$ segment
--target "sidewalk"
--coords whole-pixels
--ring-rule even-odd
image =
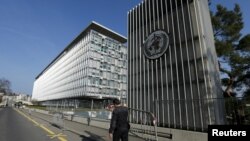
[[[104,120],[92,119],[91,123],[90,121],[90,126],[88,126],[86,122],[87,122],[86,118],[83,118],[77,117],[77,121],[78,122],[65,119],[64,122],[64,128],[63,130],[69,131],[73,133],[78,135],[84,139],[82,140],[99,141],[110,141],[110,139],[108,137],[108,130],[107,126],[109,126],[109,122],[108,120]],[[49,114],[46,114],[46,112],[41,113],[39,112],[32,111],[32,114],[31,114],[34,118],[38,118],[50,123],[52,122],[52,120],[53,116]],[[143,139],[130,135],[129,136],[129,141],[143,141]],[[23,109],[21,110],[27,114],[28,114],[28,110],[25,110]],[[70,119],[69,116],[68,119]]]

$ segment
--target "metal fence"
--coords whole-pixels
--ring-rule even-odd
[[[250,98],[228,98],[225,100],[225,104],[226,114],[227,124],[236,125],[250,125]]]
[[[157,126],[169,128],[175,128],[179,129],[196,131],[207,132],[208,125],[222,123],[223,120],[225,125],[234,124],[250,124],[250,99],[240,98],[223,98],[219,99],[217,98],[215,99],[197,99],[175,100],[154,100],[154,112],[157,118]],[[213,107],[220,107],[220,112],[223,112],[223,116],[218,116],[218,110]],[[218,106],[210,106],[212,105],[220,105]],[[180,117],[182,120],[178,120]]]

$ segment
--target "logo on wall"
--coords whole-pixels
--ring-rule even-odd
[[[144,43],[144,54],[147,58],[152,59],[156,59],[162,56],[168,48],[169,44],[169,37],[167,33],[165,31],[161,30],[157,30],[157,31],[152,32],[148,37]]]

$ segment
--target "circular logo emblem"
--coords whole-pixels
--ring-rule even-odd
[[[157,31],[152,32],[148,37],[144,43],[144,54],[147,58],[152,59],[156,59],[160,57],[164,54],[167,49],[169,45],[169,37],[167,33],[165,31],[161,30],[157,30]]]

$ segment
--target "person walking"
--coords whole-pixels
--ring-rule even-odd
[[[111,119],[109,131],[109,135],[110,139],[113,139],[113,141],[119,141],[121,138],[121,141],[128,141],[128,133],[129,129],[128,118],[128,108],[121,105],[121,104],[120,100],[116,99],[113,100],[114,108],[114,109],[112,113],[112,117]]]

